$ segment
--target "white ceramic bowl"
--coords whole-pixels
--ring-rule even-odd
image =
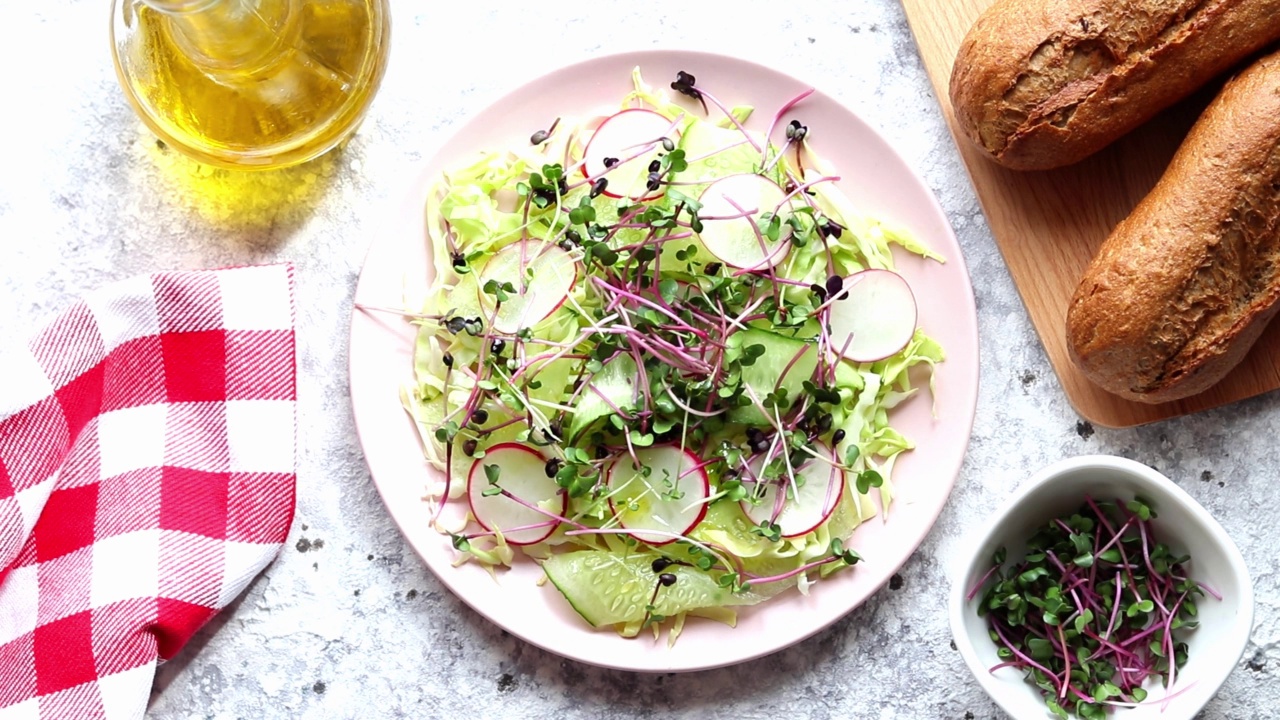
[[[1149,684],[1148,704],[1133,708],[1116,708],[1110,717],[1120,720],[1179,720],[1193,718],[1216,692],[1239,661],[1251,631],[1254,601],[1252,587],[1242,555],[1218,522],[1188,494],[1162,474],[1138,462],[1111,456],[1084,456],[1061,461],[1038,472],[1019,489],[993,518],[980,520],[982,527],[965,545],[968,551],[956,574],[949,601],[951,626],[957,648],[979,683],[1001,708],[1019,720],[1051,717],[1037,688],[1024,679],[1021,669],[1005,668],[992,673],[989,669],[1001,663],[994,643],[989,639],[986,619],[976,612],[982,593],[967,601],[965,596],[990,568],[993,554],[1001,545],[1008,550],[1009,563],[1023,556],[1026,541],[1042,523],[1079,509],[1086,494],[1097,499],[1130,499],[1137,495],[1149,501],[1157,515],[1152,528],[1157,538],[1179,553],[1189,554],[1188,575],[1221,593],[1221,602],[1207,594],[1197,601],[1201,626],[1187,634],[1188,663],[1177,672],[1172,693],[1180,693],[1161,711],[1164,688]]]

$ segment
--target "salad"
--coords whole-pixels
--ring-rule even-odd
[[[421,433],[424,453],[444,479],[428,493],[434,527],[450,536],[459,560],[493,569],[516,562],[517,551],[541,564],[547,578],[588,623],[630,636],[667,626],[673,642],[689,615],[735,623],[735,608],[759,603],[794,586],[801,591],[861,558],[846,543],[856,526],[891,508],[893,464],[913,443],[890,425],[891,411],[931,380],[944,350],[919,327],[911,287],[893,268],[892,245],[941,263],[943,259],[914,239],[860,213],[840,194],[799,119],[784,120],[803,107],[804,92],[776,111],[763,134],[744,127],[753,108],[724,105],[689,73],[679,72],[668,93],[650,88],[636,68],[631,90],[614,113],[581,119],[555,118],[518,147],[490,151],[438,179],[425,207],[436,281],[420,312],[408,316],[418,327],[413,379],[400,398]]]

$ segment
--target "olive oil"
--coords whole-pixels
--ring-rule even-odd
[[[142,119],[166,144],[202,162],[232,168],[276,168],[303,162],[334,148],[353,132],[376,91],[386,66],[390,27],[387,0],[115,0],[112,31],[116,66],[124,91]]]

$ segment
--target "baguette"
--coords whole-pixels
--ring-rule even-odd
[[[1280,37],[1280,0],[999,0],[980,16],[964,39],[953,66],[949,92],[959,126],[985,154],[1006,167],[1023,170],[1049,169],[1075,163],[1104,147]]]
[[[1263,58],[1228,83],[1195,124],[1154,189],[1106,239],[1077,287],[1067,313],[1067,341],[1073,361],[1088,378],[1107,390],[1133,400],[1152,403],[1181,399],[1209,388],[1240,362],[1280,307],[1280,56],[1280,52]]]

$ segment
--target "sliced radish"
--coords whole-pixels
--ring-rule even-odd
[[[556,311],[564,304],[578,277],[579,264],[568,252],[553,244],[527,240],[507,245],[498,251],[483,268],[478,285],[479,301],[487,316],[493,313],[495,296],[484,291],[484,287],[490,280],[509,285],[515,289],[500,305],[492,327],[503,334],[513,334],[524,328],[530,328]]]
[[[634,108],[621,111],[605,119],[598,127],[586,146],[584,154],[583,174],[594,182],[601,177],[608,179],[604,193],[607,197],[647,200],[661,196],[661,191],[650,191],[647,186],[650,165],[663,151],[661,140],[665,136],[675,141],[677,134],[670,118],[651,110],[640,108]],[[611,167],[606,167],[605,158],[619,161]]]
[[[771,521],[779,524],[781,536],[787,538],[798,537],[813,531],[828,519],[838,505],[843,493],[846,480],[844,471],[826,462],[814,458],[795,470],[796,480],[794,494],[792,483],[785,477],[767,483],[758,504],[745,500],[740,503],[744,513],[757,525],[764,521]],[[758,478],[763,466],[762,458],[757,458],[749,467],[753,476]],[[813,448],[819,456],[832,457],[831,449],[819,444]],[[779,489],[786,490],[779,509]]]
[[[892,271],[880,269],[868,269],[844,278],[843,289],[830,306],[831,345],[838,353],[855,362],[873,362],[886,358],[902,350],[914,336],[917,320],[917,307],[911,287],[902,276]]]
[[[786,257],[791,245],[785,226],[775,242],[764,236],[767,224],[764,215],[784,210],[785,193],[776,183],[758,174],[740,174],[726,177],[711,184],[703,192],[700,199],[703,208],[698,213],[703,225],[699,238],[708,251],[726,264],[744,270],[763,270],[775,266]]]
[[[546,457],[531,448],[517,443],[502,443],[487,449],[485,456],[474,461],[468,476],[468,498],[472,513],[481,526],[490,531],[501,531],[507,542],[513,545],[527,545],[540,542],[551,535],[558,523],[547,515],[502,494],[485,495],[485,490],[496,485],[490,483],[485,467],[494,465],[498,470],[496,486],[530,505],[539,505],[551,500],[549,512],[563,517],[567,504],[567,497],[553,478],[546,477]]]
[[[674,445],[636,449],[635,455],[641,466],[636,468],[630,455],[623,455],[610,466],[607,477],[611,508],[623,527],[633,531],[636,538],[652,545],[662,545],[675,541],[673,537],[648,531],[686,535],[701,522],[706,513],[706,500],[710,492],[709,480],[699,457]]]

